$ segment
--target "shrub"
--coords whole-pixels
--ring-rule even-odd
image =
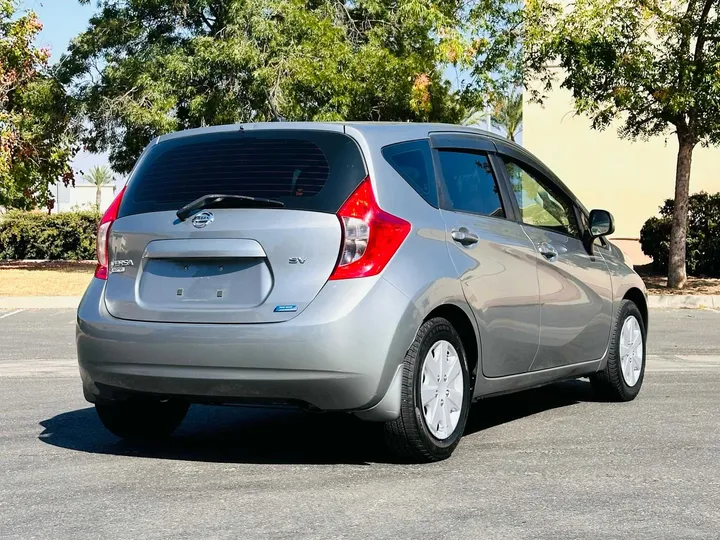
[[[95,258],[96,229],[100,218],[99,214],[93,211],[68,212],[50,215],[36,212],[11,211],[0,217],[0,259],[42,259],[89,260]]]
[[[686,264],[688,273],[694,275],[720,276],[720,193],[711,195],[703,192],[690,196],[689,205]],[[674,200],[668,199],[660,209],[660,217],[652,217],[645,222],[640,234],[641,247],[644,253],[653,258],[653,269],[660,272],[666,272],[668,267],[670,235]]]

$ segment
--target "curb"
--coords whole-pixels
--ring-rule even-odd
[[[82,297],[78,296],[19,296],[17,297],[0,297],[0,309],[76,309],[78,306]]]
[[[676,308],[692,309],[715,308],[720,309],[720,295],[649,295],[648,300],[648,305],[649,309]]]

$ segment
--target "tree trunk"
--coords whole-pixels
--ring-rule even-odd
[[[97,185],[96,190],[96,203],[97,211],[100,212],[101,210],[102,188],[102,187]]]
[[[687,134],[678,133],[679,148],[677,158],[673,217],[670,241],[668,272],[668,287],[682,289],[687,282],[686,265],[686,245],[688,214],[689,190],[692,155],[695,144],[694,140]]]

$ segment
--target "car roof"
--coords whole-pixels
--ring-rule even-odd
[[[382,131],[385,136],[395,138],[399,141],[427,137],[430,132],[447,132],[470,133],[496,140],[505,142],[509,141],[499,135],[475,127],[444,123],[387,122],[283,122],[240,123],[196,128],[179,131],[160,136],[157,142],[161,142],[175,138],[234,131],[249,131],[267,129],[276,129],[301,130],[306,129],[345,132],[351,129],[366,135]],[[520,146],[511,142],[509,143],[521,150]]]
[[[341,132],[356,131],[364,136],[381,135],[384,144],[428,137],[430,133],[439,132],[464,133],[475,134],[496,142],[500,142],[532,158],[537,159],[521,146],[500,135],[476,127],[445,123],[387,122],[360,121],[352,122],[292,122],[281,121],[277,122],[240,123],[188,129],[163,135],[157,138],[155,142],[161,142],[177,138],[208,134],[237,131],[248,131],[268,129],[308,130],[324,130]]]

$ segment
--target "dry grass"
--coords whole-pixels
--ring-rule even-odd
[[[95,263],[90,261],[46,261],[40,262],[0,261],[0,296],[79,296],[83,294],[94,272]]]
[[[667,289],[667,276],[653,274],[650,268],[650,265],[634,267],[641,276],[646,285],[649,294],[692,295],[720,295],[720,278],[689,277],[686,286],[682,289]]]

